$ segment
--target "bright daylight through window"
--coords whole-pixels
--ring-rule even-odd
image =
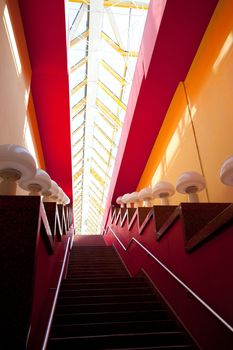
[[[101,224],[120,137],[135,67],[149,4],[149,0],[128,1],[124,0],[70,0],[68,3],[70,48],[69,53],[71,110],[73,179],[74,191],[74,209],[76,233],[83,234],[100,233]]]

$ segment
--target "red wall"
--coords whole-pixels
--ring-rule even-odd
[[[233,238],[233,224],[229,225],[220,231],[221,232],[203,245],[189,254],[185,252],[185,247],[183,235],[182,223],[179,217],[161,239],[160,241],[156,241],[155,232],[155,226],[152,217],[140,236],[138,232],[138,224],[136,219],[130,230],[128,228],[127,219],[121,228],[120,219],[117,224],[113,223],[111,227],[126,247],[134,236],[139,241],[174,273],[224,319],[233,326],[233,311],[232,306],[233,284],[233,258],[232,254]],[[113,244],[122,258],[131,274],[136,275],[142,268],[146,272],[158,291],[174,311],[180,320],[202,349],[230,349],[233,345],[233,334],[223,325],[155,261],[138,246],[133,242],[126,253],[111,232],[108,227],[105,237],[106,244],[110,245]],[[107,224],[110,225],[110,218]]]
[[[30,333],[28,349],[33,350],[41,349],[41,347],[43,340],[54,297],[61,269],[68,238],[70,235],[62,235],[62,240],[59,242],[55,235],[54,246],[54,254],[49,255],[42,236],[40,234],[38,240],[36,263],[35,272],[34,294],[31,321],[31,331]]]

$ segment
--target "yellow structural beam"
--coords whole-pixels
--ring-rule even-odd
[[[134,51],[128,51],[124,50],[114,41],[105,33],[102,30],[101,35],[101,37],[115,50],[121,55],[124,56],[134,57],[138,57],[138,52]]]
[[[109,137],[105,132],[98,124],[94,123],[94,125],[101,133],[110,143],[112,145],[115,147],[116,147],[116,145],[112,139],[112,138]]]
[[[94,153],[95,153],[100,160],[107,166],[108,166],[108,161],[105,160],[102,156],[102,154],[101,156],[95,148],[93,148]]]
[[[87,78],[86,78],[78,84],[72,89],[71,90],[71,95],[73,95],[79,91],[79,90],[85,86],[86,86],[87,82]]]
[[[102,187],[105,185],[105,182],[99,174],[95,171],[93,167],[91,167],[90,170],[91,175],[96,179],[98,183],[100,183]]]
[[[74,175],[74,181],[76,181],[81,175],[83,171],[83,170],[82,166]]]
[[[115,78],[122,84],[120,85],[127,85],[128,83],[125,79],[112,68],[105,60],[101,59],[100,62],[101,65]]]
[[[118,105],[119,106],[126,111],[126,105],[111,91],[102,81],[98,80],[98,85],[104,90],[106,94],[112,98]]]
[[[77,113],[72,115],[72,121],[73,121],[78,117],[79,117],[82,112],[85,112],[86,108],[86,105],[84,105]]]
[[[74,118],[74,114],[78,114],[83,107],[86,103],[86,97],[83,98],[72,107],[72,115],[73,113],[72,119]]]
[[[100,202],[102,201],[102,197],[98,194],[100,193],[96,193],[94,189],[90,187],[89,190],[92,191],[90,192],[94,194],[93,195],[97,197]]]
[[[95,203],[96,207],[99,209],[100,209],[101,212],[104,212],[104,210],[94,197],[91,196],[89,197],[91,202]]]
[[[99,168],[101,172],[102,171],[105,175],[106,176],[109,178],[109,176],[106,172],[94,158],[92,158],[93,163],[98,167],[98,170]]]
[[[70,43],[70,47],[72,48],[80,42],[88,37],[89,33],[89,30],[86,30],[77,37],[71,40]]]
[[[84,121],[72,132],[72,136],[74,136],[80,129],[84,127],[85,123],[85,121]],[[78,139],[81,140],[81,139],[82,138]]]
[[[106,7],[113,7],[111,6],[125,8],[137,9],[148,10],[149,6],[150,5],[139,1],[128,1],[110,0],[104,0],[103,4],[105,8]],[[69,0],[69,2],[71,2],[83,4],[90,5],[90,0]]]
[[[85,64],[87,63],[88,59],[88,58],[86,55],[84,58],[79,61],[70,68],[70,73],[72,74],[74,73],[81,67]]]
[[[94,134],[93,138],[104,151],[108,154],[109,158],[110,158],[110,157],[114,159],[114,157],[110,151],[98,140],[98,137],[97,139],[95,135]]]
[[[101,100],[97,98],[96,100],[96,104],[98,108],[99,108],[101,112],[105,114],[114,124],[116,126],[121,129],[122,123],[118,117],[113,113],[112,112]]]
[[[98,192],[102,194],[103,193],[102,189],[98,188],[96,184],[92,181],[91,182],[91,187],[93,185]]]

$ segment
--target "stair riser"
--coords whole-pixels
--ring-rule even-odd
[[[60,291],[60,297],[68,297],[83,296],[88,296],[113,295],[117,295],[122,294],[122,293],[126,295],[129,294],[142,294],[153,293],[153,291],[149,288],[129,288],[101,289],[96,289],[91,289],[83,290],[73,289]]]
[[[80,304],[107,303],[124,303],[131,302],[154,301],[154,295],[148,294],[143,295],[137,294],[139,295],[109,295],[99,296],[71,297],[63,298],[59,297],[58,301],[58,305],[75,304]]]
[[[162,345],[181,345],[186,343],[184,338],[182,334],[178,333],[173,334],[169,333],[159,334],[148,334],[140,335],[136,334],[126,335],[114,336],[92,337],[76,338],[59,339],[59,341],[49,341],[49,350],[54,349],[58,350],[61,349],[67,349],[71,350],[79,348],[80,349],[116,349],[122,347],[126,348],[127,347],[157,346]]]
[[[88,324],[84,325],[80,324],[76,325],[56,326],[52,328],[51,337],[64,337],[87,336],[113,334],[141,333],[144,332],[166,332],[175,331],[175,324],[171,321],[163,321],[158,322],[152,321],[148,321],[140,322],[142,321],[135,322],[131,321],[131,323],[121,322],[123,323],[118,323]]]
[[[120,304],[114,303],[110,304],[104,303],[93,304],[65,305],[57,305],[57,307],[56,312],[59,314],[63,314],[88,312],[93,312],[91,313],[100,312],[105,312],[124,311],[128,311],[147,310],[153,309],[156,310],[161,310],[162,308],[161,304],[160,303],[152,302],[141,303],[135,302],[137,303],[130,303]]]
[[[145,279],[137,279],[132,278],[132,279],[127,276],[125,277],[115,277],[109,276],[111,277],[97,278],[93,279],[93,281],[89,281],[88,277],[80,278],[72,278],[64,280],[63,280],[62,284],[65,285],[65,284],[67,285],[71,283],[82,283],[103,283],[108,284],[112,282],[115,283],[134,282],[136,281],[145,282]]]
[[[169,318],[167,312],[162,310],[157,311],[153,310],[142,311],[138,310],[137,312],[125,312],[119,313],[121,312],[103,313],[71,314],[65,315],[67,314],[58,315],[56,314],[54,318],[54,325],[69,324],[79,324],[77,323],[83,324],[92,322],[96,323],[105,322],[135,321],[152,320],[168,320]]]
[[[148,283],[142,282],[138,282],[132,283],[128,282],[122,283],[124,282],[118,283],[120,282],[112,283],[98,283],[92,282],[94,283],[67,283],[65,284],[63,283],[60,290],[62,292],[68,290],[76,290],[95,289],[95,290],[102,289],[106,287],[106,285],[111,289],[115,289],[124,288],[124,289],[128,288],[132,289],[131,288],[137,289],[138,288],[146,288],[148,287]]]

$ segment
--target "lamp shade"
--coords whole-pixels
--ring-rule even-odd
[[[152,190],[151,188],[144,188],[138,193],[138,197],[140,201],[149,200],[153,199],[153,195]]]
[[[159,181],[152,189],[152,191],[154,198],[159,198],[168,197],[172,196],[175,192],[175,190],[174,186],[170,183],[166,181]]]
[[[70,201],[69,197],[65,194],[65,197],[64,204],[67,205],[71,202]]]
[[[120,196],[116,199],[116,203],[119,205],[121,205],[123,203],[122,200],[122,196]]]
[[[125,204],[127,204],[129,201],[129,193],[125,194],[124,194],[121,199],[121,201]]]
[[[43,170],[38,168],[34,177],[29,180],[21,181],[19,181],[19,186],[23,189],[27,191],[31,191],[31,188],[34,186],[32,185],[37,185],[40,187],[40,191],[48,191],[51,186],[51,179],[49,175]]]
[[[30,179],[34,177],[36,173],[36,164],[34,158],[26,148],[18,145],[12,144],[3,144],[1,145],[0,146],[0,171],[9,170],[15,170],[19,172],[20,174],[19,179],[20,177],[20,181],[25,181]]]
[[[132,192],[134,193],[130,193],[129,196],[129,202],[132,203],[138,202],[139,200],[138,192]]]
[[[221,167],[220,172],[220,178],[223,184],[230,186],[233,186],[233,156],[232,156],[225,160]]]
[[[196,172],[192,171],[188,171],[190,172],[185,172],[180,175],[177,180],[176,187],[177,192],[184,194],[187,193],[197,192],[201,191],[206,187],[206,183],[204,177],[200,174]]]

